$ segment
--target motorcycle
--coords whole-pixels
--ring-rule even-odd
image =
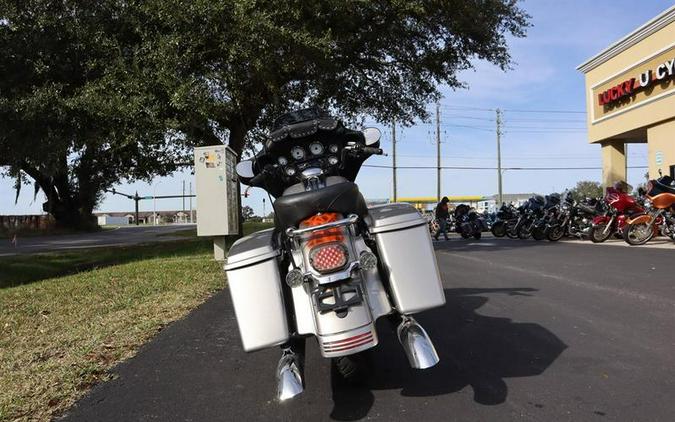
[[[529,199],[523,207],[521,216],[514,229],[519,239],[528,239],[532,234],[533,230],[539,221],[543,216],[545,202],[545,198],[540,195],[535,195]]]
[[[561,200],[560,194],[556,193],[554,193],[545,196],[545,200],[541,217],[534,223],[531,233],[532,238],[536,240],[542,240],[547,238],[547,233],[551,226],[551,222],[556,220],[559,211],[559,207]]]
[[[627,221],[624,231],[624,238],[627,243],[631,245],[641,245],[646,243],[656,235],[661,234],[675,240],[675,181],[669,176],[663,176],[658,179],[649,181],[646,190],[646,196],[645,207],[650,210],[641,214],[630,217]]]
[[[517,209],[511,204],[502,204],[502,205],[496,214],[496,218],[491,227],[492,234],[496,237],[503,237],[508,235],[513,232],[513,230],[518,221],[519,214]]]
[[[487,228],[483,218],[466,204],[460,204],[455,209],[453,214],[457,225],[455,226],[456,232],[460,234],[462,238],[467,239],[473,236],[477,240],[481,238],[482,232]]]
[[[629,218],[634,215],[644,213],[644,209],[635,198],[619,189],[608,186],[604,200],[608,207],[608,212],[598,215],[593,218],[592,227],[589,233],[590,240],[595,243],[601,243],[607,240],[613,235],[617,235],[623,239],[623,232]]]
[[[590,198],[578,202],[574,200],[570,192],[566,192],[563,196],[559,212],[555,219],[551,221],[547,230],[547,238],[551,241],[557,241],[566,236],[573,236],[581,238],[589,233],[592,226],[592,221],[594,217],[604,211],[603,202]]]
[[[316,109],[306,109],[284,115],[275,121],[274,127],[260,154],[236,164],[236,173],[243,184],[264,189],[274,198],[275,227],[252,234],[236,241],[231,248],[224,266],[243,348],[247,352],[280,346],[281,355],[276,371],[278,401],[287,400],[303,392],[304,345],[307,338],[316,338],[322,356],[331,359],[339,374],[346,378],[354,377],[363,361],[362,352],[379,345],[375,321],[384,316],[393,324],[403,351],[413,369],[424,369],[437,365],[439,358],[432,341],[412,315],[445,304],[444,291],[426,221],[415,208],[407,204],[393,203],[369,208],[354,181],[363,162],[370,156],[384,154],[379,147],[380,131],[373,128],[358,131],[348,129],[338,120]]]

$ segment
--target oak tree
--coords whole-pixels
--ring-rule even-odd
[[[367,115],[384,122],[394,119],[403,124],[427,118],[426,105],[438,99],[440,83],[456,89],[464,86],[457,74],[481,59],[506,70],[511,64],[507,42],[509,36],[524,36],[529,17],[514,0],[345,0],[341,1],[217,0],[102,0],[87,2],[72,0],[32,0],[24,2],[0,0],[0,166],[17,181],[17,188],[27,179],[47,194],[46,208],[62,225],[85,226],[103,191],[121,180],[146,180],[173,172],[189,159],[192,146],[227,143],[240,154],[248,142],[255,142],[267,130],[274,115],[304,105],[320,105],[348,118]]]

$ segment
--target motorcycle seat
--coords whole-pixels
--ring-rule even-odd
[[[368,212],[367,205],[356,184],[348,181],[330,185],[317,190],[286,194],[276,199],[274,206],[276,217],[282,228],[296,226],[304,219],[321,212],[331,212],[340,213],[344,215],[355,214],[362,218],[366,216]]]

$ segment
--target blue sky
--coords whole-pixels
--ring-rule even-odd
[[[670,1],[643,0],[639,2],[622,0],[584,1],[525,0],[521,4],[532,16],[532,25],[526,38],[509,41],[515,68],[505,73],[489,64],[476,63],[476,70],[463,73],[462,78],[468,85],[468,89],[455,91],[444,89],[441,110],[442,134],[442,166],[494,167],[496,163],[496,143],[494,131],[494,112],[477,109],[504,109],[505,133],[502,140],[502,166],[507,167],[565,167],[600,167],[600,146],[588,144],[583,114],[541,113],[512,112],[507,110],[558,110],[585,111],[583,76],[575,70],[576,66],[672,5]],[[561,191],[580,180],[600,180],[601,170],[545,171],[526,171],[506,170],[503,176],[504,193]],[[413,127],[397,129],[398,162],[399,166],[436,166],[433,124],[420,124]],[[442,177],[442,195],[488,195],[496,193],[496,170],[444,170]],[[398,172],[399,196],[434,196],[436,191],[436,170],[402,170]],[[34,201],[30,186],[25,188],[15,206],[12,180],[0,179],[0,214],[41,213],[41,194]],[[367,198],[387,198],[392,194],[391,169],[364,168],[356,180]],[[117,189],[131,193],[137,191],[142,195],[181,193],[182,181],[195,183],[193,177],[188,172],[154,180],[153,184],[142,183],[122,184]],[[125,211],[133,209],[133,201],[108,195],[98,208],[105,211]],[[641,144],[628,147],[629,166],[643,166],[647,164],[646,145]],[[257,213],[261,213],[265,193],[253,188],[251,197],[244,199],[244,204],[252,206]],[[158,201],[157,209],[182,209],[181,200]],[[634,184],[643,181],[644,170],[629,170],[628,182]],[[382,145],[385,150],[391,151],[390,128],[381,127],[384,134]],[[373,157],[366,164],[391,165],[391,157]],[[141,210],[152,210],[152,201],[141,202]],[[267,201],[266,212],[271,211]]]

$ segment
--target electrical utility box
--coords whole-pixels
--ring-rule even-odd
[[[197,213],[197,236],[214,236],[214,252],[217,259],[221,258],[217,243],[221,243],[224,249],[225,236],[240,234],[239,213],[239,183],[235,168],[237,163],[237,154],[230,148],[224,145],[197,147],[194,151],[194,163],[196,183]]]

